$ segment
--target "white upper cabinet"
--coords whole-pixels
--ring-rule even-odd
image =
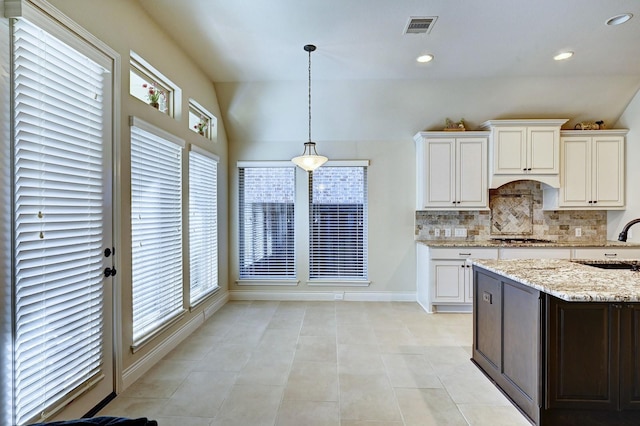
[[[416,168],[417,176],[417,203],[416,208],[420,210],[429,209],[450,210],[469,209],[488,209],[487,165],[487,150],[488,132],[421,132],[415,135],[417,158]]]
[[[628,130],[605,130],[601,131],[563,131],[561,139],[561,186],[558,192],[557,206],[548,205],[551,200],[547,194],[546,208],[593,209],[619,209],[624,208],[625,202],[624,196],[625,192],[624,178],[625,174],[625,136]]]
[[[487,169],[487,142],[488,132],[420,132],[414,138],[416,142],[417,209],[458,210],[470,209],[477,210],[488,209]]]
[[[559,187],[560,152],[559,148],[560,128],[568,120],[564,119],[557,119],[553,120],[491,120],[484,123],[482,127],[491,129],[491,140],[489,150],[489,156],[491,165],[489,188],[496,188],[506,183],[517,180],[526,179],[538,180],[555,187]]]

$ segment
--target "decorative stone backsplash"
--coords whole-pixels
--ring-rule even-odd
[[[563,210],[559,211],[542,211],[543,195],[541,184],[535,181],[525,180],[506,184],[495,190],[490,190],[490,211],[416,211],[415,240],[444,240],[444,229],[449,228],[454,236],[454,228],[467,228],[467,237],[446,237],[446,239],[463,241],[484,240],[500,236],[540,238],[561,242],[606,242],[607,218],[606,211]],[[577,227],[581,228],[582,236],[577,238],[574,231]],[[440,236],[435,236],[436,229],[440,230]]]

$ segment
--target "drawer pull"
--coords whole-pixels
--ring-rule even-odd
[[[471,253],[459,253],[459,256],[471,256]]]
[[[604,253],[604,256],[607,257],[616,257],[617,255],[617,253]]]

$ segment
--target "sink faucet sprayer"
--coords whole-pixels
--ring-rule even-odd
[[[627,240],[627,235],[629,228],[633,225],[637,223],[640,223],[640,218],[637,218],[627,223],[624,227],[618,238],[619,241],[626,242]]]

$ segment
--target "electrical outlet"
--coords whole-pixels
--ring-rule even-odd
[[[582,233],[581,228],[577,227],[579,228],[575,228],[575,236],[577,237],[581,237],[582,235]]]
[[[335,292],[334,295],[334,300],[344,300],[344,292]]]
[[[436,229],[438,228],[434,229],[434,235],[435,237],[439,237],[440,235],[440,229]]]
[[[451,237],[451,229],[449,228],[445,228],[445,237]]]
[[[454,236],[457,237],[465,237],[467,236],[467,232],[466,228],[455,228],[454,231]]]

